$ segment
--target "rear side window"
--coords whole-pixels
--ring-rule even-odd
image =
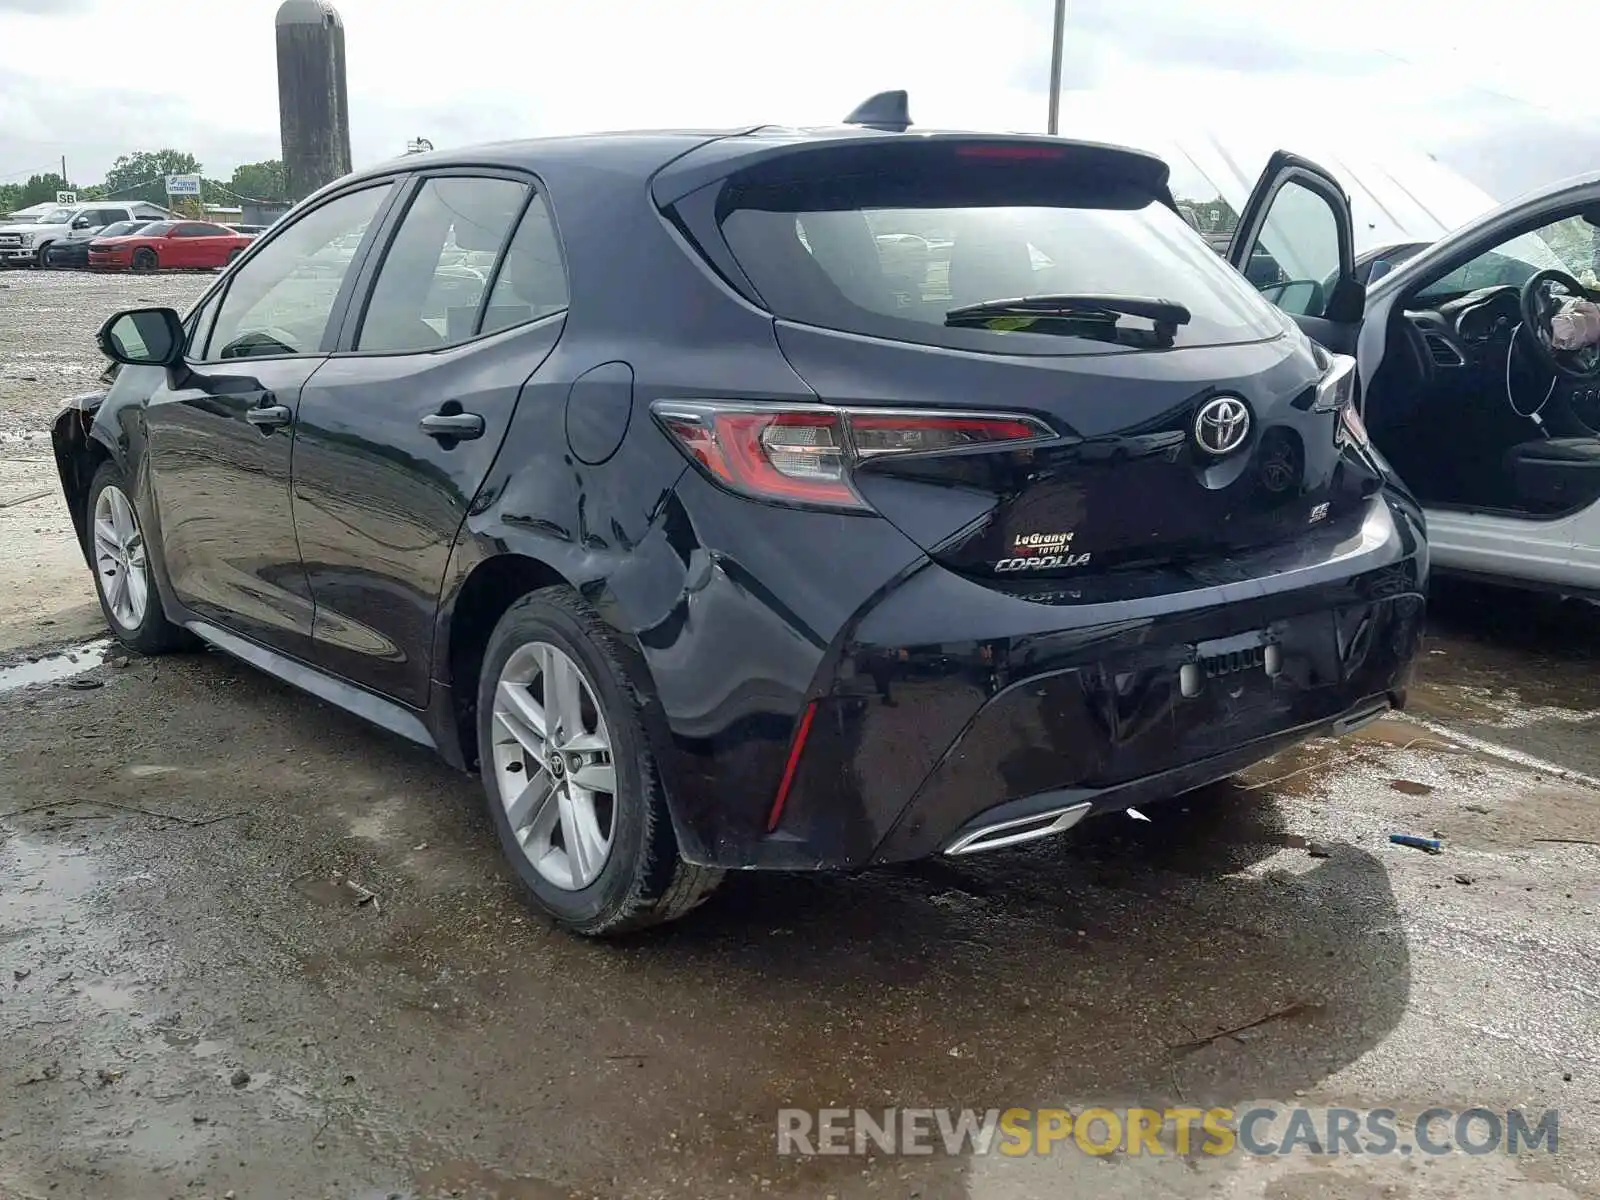
[[[428,180],[417,193],[387,251],[362,322],[355,349],[363,351],[403,352],[433,350],[463,342],[476,335],[479,313],[499,254],[523,205],[529,188],[520,183],[498,178],[442,178]]]
[[[499,270],[484,318],[482,332],[489,333],[561,312],[568,307],[568,289],[561,253],[549,210],[542,196],[537,194],[532,198]]]
[[[1103,353],[1113,347],[1214,345],[1262,339],[1282,332],[1281,320],[1135,171],[1119,178],[1116,156],[1099,151],[1087,162],[1074,150],[1019,144],[1010,158],[1004,144],[925,144],[875,149],[879,160],[867,168],[858,149],[810,151],[788,156],[787,178],[734,177],[717,203],[721,233],[768,309],[784,319],[860,334],[984,351],[1053,354]],[[1000,300],[1048,295],[1137,297],[1175,302],[1189,311],[1189,319],[1154,341],[1153,321],[1129,315],[1042,320],[1000,316],[978,328],[946,326],[951,309]]]

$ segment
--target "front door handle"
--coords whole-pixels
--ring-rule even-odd
[[[277,403],[274,393],[266,392],[256,405],[246,410],[245,415],[247,422],[266,433],[290,423],[292,416],[290,408]]]
[[[481,415],[463,412],[447,413],[440,412],[423,417],[418,425],[425,434],[438,439],[468,440],[480,437],[484,434],[486,427],[484,419]]]

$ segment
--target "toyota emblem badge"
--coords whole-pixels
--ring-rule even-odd
[[[1196,417],[1193,432],[1196,443],[1201,450],[1216,457],[1230,454],[1244,444],[1250,431],[1251,419],[1249,410],[1242,400],[1231,396],[1218,396],[1210,400],[1201,407]]]

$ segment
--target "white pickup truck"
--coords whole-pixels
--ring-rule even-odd
[[[76,241],[93,239],[105,226],[121,221],[169,219],[171,215],[165,208],[147,202],[95,201],[59,207],[32,220],[13,224],[0,224],[0,267],[25,266],[45,266],[48,247],[58,240]]]

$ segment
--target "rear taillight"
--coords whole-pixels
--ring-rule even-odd
[[[1354,444],[1365,449],[1371,444],[1361,416],[1354,405],[1350,404],[1340,410],[1340,425],[1335,439],[1341,444]]]
[[[1337,413],[1335,440],[1339,446],[1352,443],[1361,446],[1368,445],[1367,434],[1355,402],[1356,383],[1358,379],[1356,359],[1343,355],[1330,355],[1330,365],[1318,383],[1312,411]]]
[[[1319,412],[1333,412],[1349,406],[1353,401],[1356,376],[1355,370],[1356,362],[1354,358],[1343,355],[1329,355],[1330,363],[1318,383],[1312,411]]]
[[[711,401],[662,401],[651,405],[656,420],[705,474],[732,491],[763,501],[856,510],[868,510],[852,483],[852,470],[864,461],[888,455],[924,454],[1052,439],[1057,434],[1037,418],[1010,414],[909,410],[862,409]]]

